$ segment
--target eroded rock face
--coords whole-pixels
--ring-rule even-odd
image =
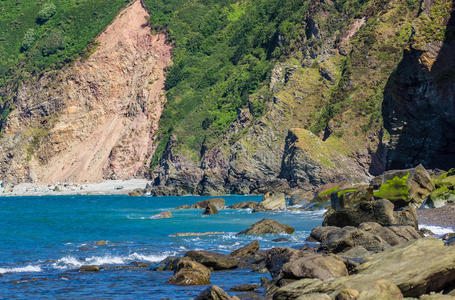
[[[139,1],[135,1],[124,9],[113,22],[97,39],[98,48],[87,60],[81,59],[62,70],[44,74],[39,80],[24,83],[19,89],[14,110],[7,119],[0,147],[0,176],[6,179],[6,184],[27,181],[32,181],[45,184],[59,182],[69,182],[76,183],[101,181],[103,179],[127,179],[135,176],[142,177],[148,173],[148,168],[154,149],[154,136],[165,100],[162,94],[165,79],[164,70],[171,62],[170,45],[165,44],[166,37],[162,34],[152,35],[146,19],[148,14]]]
[[[203,285],[210,284],[210,277],[211,273],[210,269],[199,263],[188,259],[180,259],[175,266],[174,276],[166,282],[170,284],[181,285]]]

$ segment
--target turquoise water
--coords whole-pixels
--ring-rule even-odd
[[[139,197],[117,196],[48,196],[44,197],[0,197],[0,274],[0,299],[26,299],[110,298],[128,299],[139,298],[160,299],[166,297],[173,299],[187,299],[198,295],[206,286],[182,287],[164,284],[172,276],[171,272],[161,272],[142,269],[103,270],[98,273],[79,273],[78,268],[82,265],[120,266],[136,262],[156,263],[171,255],[183,255],[187,250],[202,249],[228,253],[258,238],[262,249],[280,246],[300,247],[313,227],[321,224],[322,216],[320,212],[252,213],[248,210],[221,210],[218,215],[203,216],[201,210],[173,210],[173,219],[149,219],[153,215],[184,204],[191,204],[210,197]],[[238,237],[234,234],[267,217],[295,227],[296,233],[291,235],[246,236]],[[211,281],[227,290],[233,286],[245,283],[258,283],[261,277],[268,276],[245,270],[212,272]],[[172,237],[169,235],[181,232],[202,232],[222,230],[226,234],[197,237]],[[249,200],[261,201],[259,196],[226,196],[226,205]],[[288,237],[291,241],[276,243],[271,240],[279,237]],[[99,240],[107,240],[107,245],[94,245]]]

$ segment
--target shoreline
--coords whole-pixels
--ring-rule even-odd
[[[128,193],[137,189],[144,189],[149,181],[146,179],[129,179],[127,180],[107,180],[97,183],[85,183],[81,184],[71,183],[60,183],[45,185],[30,183],[21,183],[6,191],[4,187],[0,188],[0,197],[19,196],[47,196],[70,195],[127,195]]]

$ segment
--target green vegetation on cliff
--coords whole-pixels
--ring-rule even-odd
[[[2,110],[2,121],[6,118],[11,107],[15,87],[23,80],[40,74],[45,71],[57,69],[77,58],[89,49],[90,44],[94,39],[113,19],[122,7],[126,5],[126,0],[77,0],[28,1],[2,0],[0,6],[0,98]],[[4,87],[8,84],[12,92],[6,93]]]

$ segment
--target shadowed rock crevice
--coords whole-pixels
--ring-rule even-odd
[[[384,93],[383,112],[384,125],[390,136],[386,161],[386,169],[399,169],[422,164],[427,168],[436,168],[447,169],[455,166],[455,55],[455,12],[453,10],[446,20],[447,24],[444,38],[439,40],[435,36],[432,42],[419,46],[418,35],[419,27],[411,38],[412,45],[410,49],[405,51],[402,60],[388,82]],[[426,4],[421,13],[425,18],[430,12],[430,8],[436,3]]]

